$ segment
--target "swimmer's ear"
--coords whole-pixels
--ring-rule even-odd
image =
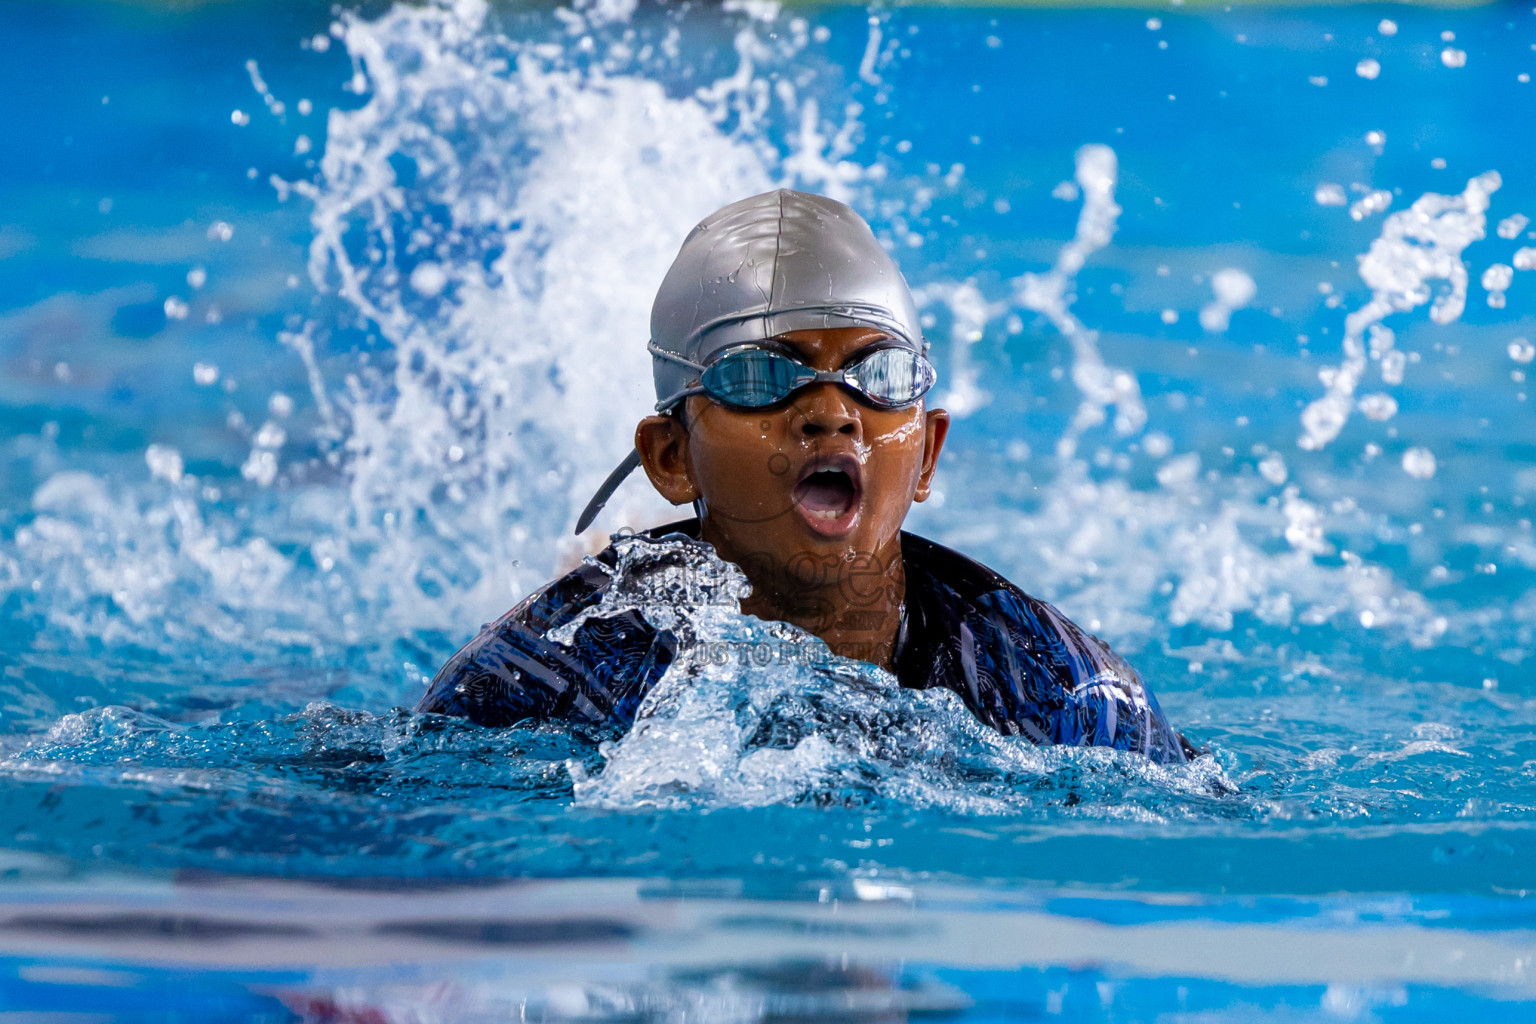
[[[913,500],[920,502],[924,501],[929,497],[932,480],[950,423],[949,414],[944,409],[926,411],[925,418],[924,450],[921,472]]]
[[[644,418],[636,427],[635,446],[646,474],[658,492],[674,506],[696,501],[701,496],[690,475],[688,455],[689,436],[678,417],[657,415]]]

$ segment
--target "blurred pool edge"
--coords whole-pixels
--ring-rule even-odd
[[[921,965],[993,972],[1088,967],[1125,977],[1194,978],[1236,985],[1411,984],[1501,991],[1504,998],[1532,999],[1536,976],[1523,968],[1536,953],[1536,920],[1530,900],[1417,901],[1409,897],[1229,898],[1024,889],[1010,892],[924,884],[815,887],[780,899],[737,895],[719,882],[700,886],[635,879],[506,880],[473,885],[380,888],[234,876],[185,875],[174,878],[101,877],[23,888],[0,884],[0,963],[90,964],[112,970],[191,969],[267,979],[292,971],[289,982],[315,985],[403,983],[493,977],[502,985],[547,985],[554,970],[574,980],[612,980],[642,965],[650,973],[720,971],[735,965],[814,962]]]

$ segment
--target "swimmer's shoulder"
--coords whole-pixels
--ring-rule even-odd
[[[909,575],[915,571],[921,577],[941,583],[958,597],[965,600],[974,600],[984,595],[1001,591],[1027,598],[1023,591],[1001,574],[966,555],[918,535],[903,531],[901,535],[901,546],[904,565]]]
[[[959,634],[963,628],[974,635],[990,633],[996,642],[1012,646],[1069,691],[1086,679],[1108,675],[1120,677],[1140,688],[1141,682],[1134,669],[1100,639],[1088,633],[1050,603],[1034,597],[1001,574],[970,557],[920,536],[902,533],[903,559],[907,575],[908,615],[930,635],[930,642],[940,642],[940,635]]]
[[[418,704],[417,711],[463,716],[484,725],[502,726],[543,712],[554,699],[534,700],[536,690],[561,691],[560,677],[580,674],[581,666],[544,636],[599,601],[610,579],[604,568],[614,564],[611,546],[562,576],[537,589],[493,622],[488,623],[439,668]]]
[[[572,646],[550,639],[549,635],[601,601],[611,584],[619,555],[613,544],[534,592],[499,618],[486,625],[439,669],[418,705],[418,711],[462,716],[483,724],[498,726],[529,718],[574,718],[597,722],[633,715],[632,706],[671,660],[673,643],[632,611],[584,630],[584,640]],[[654,540],[678,534],[697,539],[696,520],[658,528],[644,534]]]
[[[916,535],[902,533],[902,548],[907,577],[907,613],[913,642],[897,667],[918,676],[918,688],[941,684],[958,692],[979,718],[1005,733],[1023,733],[1037,742],[1109,746],[1137,751],[1161,763],[1178,763],[1197,755],[1192,745],[1169,725],[1154,697],[1134,668],[1105,642],[1088,633],[1049,603],[1033,597],[996,571],[960,553]]]
[[[903,559],[910,577],[915,573],[925,585],[942,587],[948,600],[995,609],[1014,615],[1025,615],[1035,630],[1060,636],[1070,643],[1085,643],[1112,655],[1107,643],[1084,630],[1049,602],[1032,596],[1003,575],[970,557],[925,538],[902,532]]]
[[[920,536],[902,532],[903,560],[908,582],[908,603],[942,620],[980,617],[993,620],[1005,620],[1033,635],[1054,637],[1065,626],[1075,633],[1082,632],[1050,604],[1032,596],[1002,574],[966,555]]]

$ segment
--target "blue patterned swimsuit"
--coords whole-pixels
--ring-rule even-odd
[[[1162,763],[1181,763],[1194,752],[1167,720],[1134,669],[1097,638],[1087,634],[1049,604],[1030,597],[995,572],[952,550],[905,532],[901,536],[907,595],[894,655],[894,674],[903,686],[919,689],[943,687],[956,692],[975,717],[1003,734],[1023,736],[1038,744],[1093,745],[1136,751]],[[612,577],[589,562],[531,595],[460,650],[439,670],[417,710],[464,717],[486,726],[506,726],[524,720],[560,720],[618,729],[632,725],[640,702],[673,661],[679,645],[671,632],[654,628],[635,611],[585,619],[569,647],[546,636],[598,602]],[[696,539],[699,522],[692,520],[651,531],[653,537],[681,534]],[[613,546],[594,559],[609,569],[617,563]]]

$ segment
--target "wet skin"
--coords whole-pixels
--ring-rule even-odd
[[[785,403],[762,410],[733,410],[702,396],[689,397],[682,421],[672,416],[650,416],[637,425],[636,445],[653,486],[674,505],[702,499],[705,506],[701,535],[722,557],[742,567],[754,589],[741,608],[746,614],[793,623],[824,639],[835,652],[889,668],[905,591],[898,534],[912,502],[925,500],[949,424],[948,413],[917,403],[905,409],[885,410],[866,404],[842,385],[819,382],[794,393]],[[789,332],[774,342],[815,370],[842,368],[887,339],[875,328],[847,327]]]

